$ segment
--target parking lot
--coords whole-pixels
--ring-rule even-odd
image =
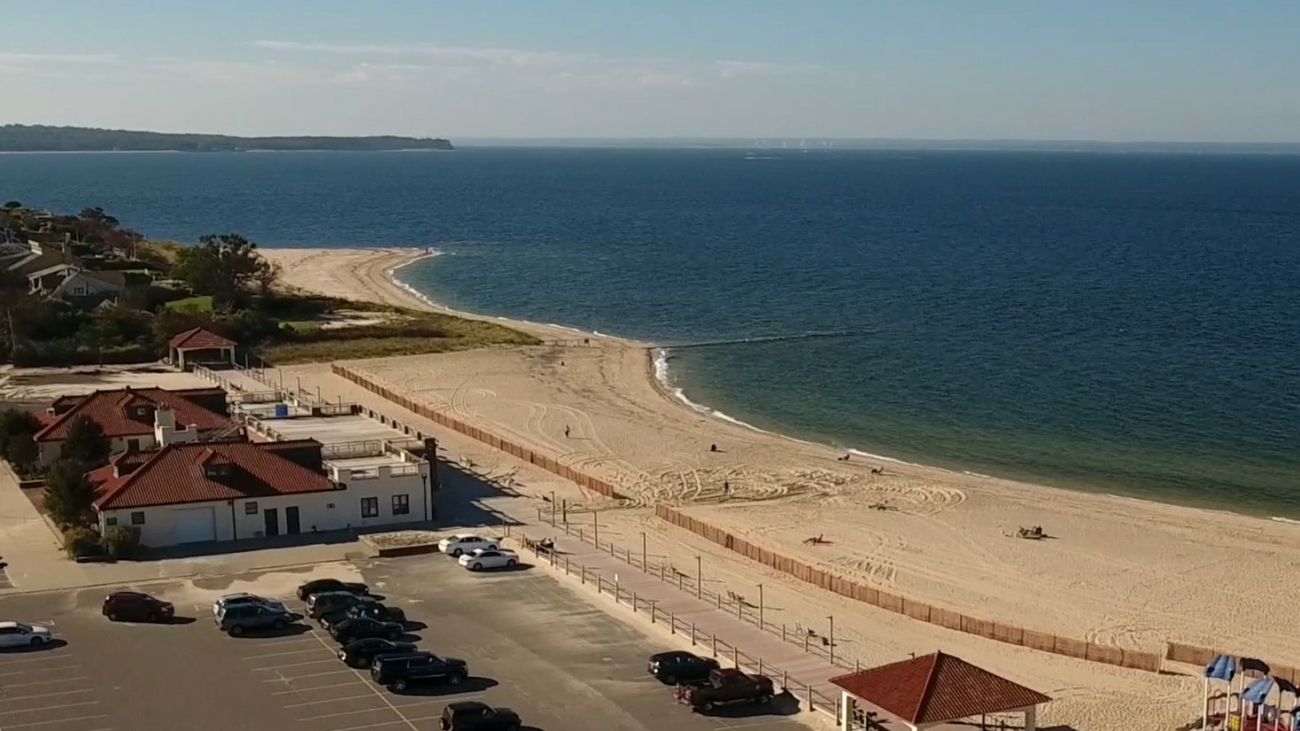
[[[424,649],[468,661],[471,677],[458,686],[423,686],[398,695],[373,683],[367,671],[348,668],[336,658],[337,644],[312,622],[282,632],[231,638],[213,627],[209,597],[185,583],[150,587],[151,592],[175,602],[179,619],[170,625],[111,624],[98,613],[104,590],[0,598],[0,618],[48,624],[65,644],[48,650],[0,653],[0,730],[119,731],[136,728],[213,729],[309,729],[313,731],[432,731],[444,707],[453,700],[478,700],[518,711],[527,730],[540,731],[656,730],[671,727],[678,731],[792,731],[807,728],[781,715],[794,705],[777,701],[757,715],[749,707],[701,717],[674,703],[671,690],[646,675],[646,656],[665,649],[542,569],[479,574],[465,571],[443,556],[375,560],[362,568],[363,577],[386,603],[406,610],[412,637]],[[302,609],[295,597],[279,596],[291,608]]]

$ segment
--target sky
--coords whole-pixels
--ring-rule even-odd
[[[0,123],[48,124],[250,135],[303,134],[542,138],[789,137],[1227,142],[1300,142],[1300,2],[1294,0],[755,0],[330,0],[0,0],[6,30],[0,43]]]

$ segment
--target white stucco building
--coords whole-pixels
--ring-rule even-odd
[[[367,458],[364,466],[348,465],[357,459],[332,463],[322,458],[323,445],[314,439],[265,442],[229,441],[172,443],[152,452],[128,452],[113,458],[109,465],[89,474],[97,489],[96,507],[101,531],[116,525],[138,527],[143,545],[157,547],[188,543],[250,539],[278,535],[331,531],[426,521],[432,516],[428,463],[407,453],[380,453]]]

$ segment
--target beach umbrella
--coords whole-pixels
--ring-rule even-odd
[[[1230,710],[1230,702],[1231,682],[1236,673],[1236,661],[1229,656],[1221,655],[1215,655],[1206,666],[1204,674],[1204,689],[1203,722],[1202,731],[1208,730],[1208,721],[1210,713],[1210,679],[1223,680],[1229,684],[1229,698],[1225,703],[1224,723],[1227,724],[1227,717]]]
[[[1262,709],[1268,696],[1275,685],[1274,679],[1268,675],[1252,681],[1242,692],[1241,699],[1243,703],[1248,702],[1255,706],[1256,724],[1256,731],[1261,731],[1263,716]],[[1243,706],[1243,723],[1244,719],[1244,704]]]

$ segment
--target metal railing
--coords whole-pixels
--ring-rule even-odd
[[[740,619],[768,632],[837,667],[855,671],[862,668],[859,660],[851,660],[838,651],[839,642],[830,633],[824,634],[800,624],[775,623],[767,620],[761,592],[756,602],[735,591],[712,591],[706,586],[709,581],[698,572],[681,571],[666,561],[656,562],[645,545],[639,550],[617,546],[614,542],[600,539],[598,525],[595,532],[587,528],[560,521],[543,509],[538,508],[538,521],[555,528],[631,566]]]
[[[530,541],[527,545],[536,559],[564,572],[566,576],[577,576],[583,585],[591,585],[601,594],[611,596],[617,602],[649,618],[651,624],[663,625],[673,635],[688,637],[693,647],[706,647],[713,658],[730,662],[734,667],[743,671],[769,677],[809,710],[820,711],[838,720],[840,713],[840,699],[829,697],[812,686],[793,677],[786,671],[760,657],[753,656],[712,634],[699,630],[694,623],[678,617],[673,613],[658,609],[656,600],[643,599],[635,592],[621,587],[619,581],[607,579],[596,570],[572,561],[568,555],[558,556],[555,551],[540,550],[535,542]],[[621,555],[629,565],[645,570],[630,551],[624,550]],[[619,550],[611,543],[600,542],[595,546],[601,550],[609,549],[611,556],[619,556]],[[511,536],[510,525],[506,524],[504,533]]]

